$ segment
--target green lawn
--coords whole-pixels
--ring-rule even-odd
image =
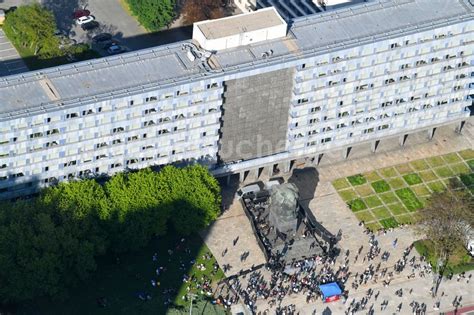
[[[363,199],[364,203],[366,204],[368,208],[372,208],[383,205],[382,204],[382,202],[377,196],[373,195],[368,197],[367,197]]]
[[[404,214],[396,217],[398,222],[398,223],[403,224],[412,224],[416,222],[416,219],[410,214]]]
[[[442,181],[435,181],[427,184],[427,185],[432,192],[440,192],[446,189]]]
[[[442,157],[447,163],[451,164],[459,162],[463,161],[462,160],[458,155],[457,153],[449,153],[451,154],[443,155]]]
[[[371,222],[375,220],[375,218],[371,212],[372,211],[366,210],[368,211],[360,211],[355,213],[355,214],[359,221],[367,222]]]
[[[355,199],[348,202],[348,204],[349,208],[354,212],[360,211],[366,209],[367,207],[365,203],[360,199]]]
[[[373,182],[381,179],[381,177],[375,170],[374,172],[364,173],[363,176],[368,180],[366,181]]]
[[[390,187],[388,183],[384,180],[380,180],[372,183],[371,184],[376,193],[380,193],[385,192],[390,190]]]
[[[415,173],[411,173],[411,174],[404,175],[403,177],[406,183],[411,186],[414,185],[422,183],[422,180],[419,175]]]
[[[464,271],[474,270],[474,260],[469,254],[465,248],[460,243],[460,245],[449,258],[446,272],[445,274],[455,273],[454,274],[460,273]],[[435,267],[437,263],[437,259],[435,255],[432,242],[428,240],[421,240],[414,242],[414,246],[420,255],[425,256],[432,266]]]
[[[360,221],[364,221],[366,227],[375,230],[384,227],[390,227],[400,224],[410,224],[417,221],[417,210],[422,208],[426,204],[433,193],[443,191],[449,185],[455,189],[469,189],[474,195],[474,173],[470,170],[470,166],[474,169],[474,150],[464,150],[464,151],[422,159],[398,165],[338,179],[333,182],[334,188]]]
[[[390,179],[388,182],[392,189],[398,189],[403,187],[406,186],[404,180],[400,178],[392,178],[394,179]]]
[[[190,304],[181,298],[187,291],[187,284],[183,282],[183,275],[195,275],[198,280],[205,276],[211,278],[214,282],[222,279],[224,275],[221,269],[214,270],[213,266],[215,259],[198,235],[189,236],[183,243],[176,234],[170,232],[168,236],[152,241],[149,246],[134,253],[119,256],[119,263],[117,263],[116,256],[110,255],[100,260],[97,272],[85,283],[80,284],[72,290],[69,297],[62,302],[52,302],[42,300],[22,306],[17,314],[30,314],[34,313],[53,314],[165,314],[169,308],[165,303],[168,298],[180,308],[188,309]],[[195,286],[191,286],[190,292],[199,294],[197,308],[206,309],[205,314],[226,314],[222,308],[216,308],[204,300],[205,295],[201,295]],[[137,296],[137,292],[145,292],[151,295],[152,299],[148,301],[142,301]],[[104,296],[107,300],[107,306],[103,308],[98,307],[96,299]],[[155,270],[161,266],[166,270],[158,277]],[[150,284],[152,279],[158,281],[160,286],[154,287]],[[202,263],[206,269],[202,271],[196,267]],[[173,289],[173,293],[163,294],[163,290]],[[154,253],[158,254],[158,262],[152,259]],[[204,254],[210,255],[210,259],[203,259]],[[167,254],[169,249],[173,250],[172,255]],[[193,265],[192,260],[196,260]]]
[[[333,183],[334,188],[337,190],[346,189],[344,188],[349,188],[350,186],[349,182],[344,178],[342,178],[335,180]]]
[[[430,195],[430,190],[424,185],[418,185],[411,187],[411,188],[417,196],[425,196]]]
[[[390,218],[384,219],[379,221],[382,226],[386,229],[390,228],[394,228],[398,226],[399,224],[397,220],[395,218],[391,217]]]
[[[388,192],[379,195],[380,199],[386,204],[390,204],[398,202],[399,199],[397,197],[393,192]]]
[[[384,207],[379,207],[371,210],[374,215],[375,215],[377,219],[381,220],[382,219],[388,218],[392,216],[391,212],[386,208]]]
[[[361,174],[357,174],[352,176],[347,177],[347,180],[354,186],[356,186],[361,185],[366,183],[367,181],[363,175]]]
[[[360,196],[365,197],[370,195],[374,193],[370,185],[368,184],[364,184],[366,185],[362,185],[355,187],[355,190]]]
[[[409,188],[404,188],[400,189],[395,191],[395,192],[405,206],[409,211],[415,211],[422,208],[423,207],[423,203],[419,200],[413,191]]]
[[[430,167],[426,161],[424,160],[418,160],[410,163],[411,166],[414,170],[419,171],[425,170],[429,168]]]
[[[409,164],[400,164],[402,165],[398,165],[395,167],[400,174],[402,175],[407,174],[413,172],[413,171]]]
[[[390,168],[385,168],[380,171],[383,177],[387,178],[394,177],[398,176],[398,174],[394,167],[388,167]]]
[[[357,194],[353,189],[347,189],[349,190],[345,190],[339,191],[339,194],[344,201],[349,201],[354,199],[357,198],[358,195]]]
[[[467,163],[472,171],[474,171],[474,160],[471,160],[467,161]]]
[[[408,211],[404,205],[400,202],[396,203],[393,204],[387,206],[393,214],[394,215],[404,214],[408,212]]]
[[[426,159],[426,160],[431,167],[436,167],[440,166],[445,165],[445,160],[443,160],[443,158],[439,156],[434,156],[436,157],[431,157]]]
[[[463,163],[458,163],[450,165],[451,168],[455,174],[456,175],[464,174],[465,173],[469,173],[470,171],[470,167],[466,165],[466,164],[462,162]]]
[[[441,167],[434,169],[434,172],[441,178],[445,178],[454,176],[455,174],[451,169],[449,166],[445,166]]]
[[[468,160],[474,159],[474,150],[472,149],[468,149],[458,152],[458,153],[461,157],[462,158],[467,161]]]
[[[423,171],[419,173],[419,175],[422,179],[425,182],[429,182],[438,179],[437,175],[431,170],[426,170],[428,171]]]

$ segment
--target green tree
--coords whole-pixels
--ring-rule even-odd
[[[175,0],[126,0],[131,10],[141,24],[147,29],[151,31],[157,31],[165,26],[169,25],[175,16],[174,12]]]
[[[168,166],[157,172],[146,169],[136,172],[115,174],[103,187],[94,180],[86,180],[63,183],[43,190],[38,198],[12,203],[0,203],[0,302],[20,302],[42,296],[55,296],[65,294],[68,288],[85,279],[96,269],[96,257],[105,254],[107,250],[122,251],[135,250],[147,244],[154,235],[163,235],[166,231],[167,223],[171,221],[178,232],[182,234],[189,234],[201,229],[217,218],[220,211],[220,188],[214,177],[202,166],[196,165],[183,168]]]
[[[177,232],[187,235],[198,231],[207,226],[219,216],[221,204],[220,188],[218,182],[203,166],[197,164],[181,169],[175,169],[175,175],[173,176],[172,189],[173,206],[172,208],[171,219]],[[167,171],[166,168],[162,171]]]
[[[417,228],[419,233],[428,239],[433,245],[434,252],[437,259],[437,265],[435,270],[439,275],[437,279],[434,294],[436,294],[442,279],[443,274],[448,264],[450,257],[460,246],[465,246],[467,239],[466,231],[470,229],[474,224],[474,198],[466,191],[453,190],[449,188],[442,192],[433,194],[430,198],[427,206],[417,212],[420,220]]]
[[[4,26],[5,33],[13,42],[30,51],[36,56],[41,59],[46,59],[65,55],[59,47],[59,40],[54,34],[56,27],[55,19],[52,13],[36,3],[31,5],[21,6],[16,10],[8,14]]]
[[[104,191],[95,181],[88,180],[78,182],[66,183],[44,190],[38,199],[26,201],[18,201],[14,203],[5,203],[0,205],[0,284],[0,301],[5,302],[18,302],[41,296],[56,296],[65,294],[67,288],[82,280],[86,279],[96,268],[96,256],[104,254],[107,248],[107,236],[101,225],[101,221],[107,220],[109,216]]]
[[[164,206],[166,200],[169,199],[169,192],[166,186],[159,182],[157,174],[148,169],[132,173],[121,173],[114,176],[106,183],[105,188],[110,202],[112,219],[109,225],[111,231],[110,233],[113,240],[113,249],[117,251],[125,251],[137,249],[146,245],[153,235],[160,235],[166,233],[166,224],[168,217],[168,211]]]

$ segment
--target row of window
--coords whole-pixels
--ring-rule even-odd
[[[412,41],[408,40],[404,40],[400,42],[393,42],[388,45],[387,50],[392,50],[406,46],[414,45],[424,43],[433,40],[437,40],[456,35],[450,31],[451,32],[438,34],[429,35],[423,38],[420,38],[417,40]],[[360,51],[353,51],[343,56],[334,56],[329,59],[315,62],[316,67],[324,65],[329,63],[329,62],[333,63],[337,63],[346,60],[348,60],[360,57]],[[298,68],[303,69],[307,68],[308,64],[304,63]],[[376,48],[378,54],[384,48],[380,46]],[[374,52],[374,50],[366,52],[370,54]],[[362,47],[362,50],[367,49],[367,47]]]
[[[383,81],[383,85],[389,85],[397,82],[401,82],[417,78],[419,74],[415,73],[414,74],[404,75],[397,77],[388,78]],[[459,68],[458,69],[470,66],[467,62],[461,62],[456,65],[449,65],[445,66],[440,70],[444,72],[450,71]],[[316,87],[312,90],[320,89],[326,87],[331,87],[336,85],[346,83],[348,78],[343,78],[337,81],[330,80],[324,85],[326,86]],[[354,92],[364,91],[375,87],[374,83],[364,83],[354,87]],[[299,105],[309,102],[309,98],[305,97],[296,100],[296,104]],[[465,75],[461,77],[462,76],[457,75],[455,79],[465,78]]]
[[[335,128],[339,129],[350,126],[354,126],[365,122],[367,123],[379,119],[381,120],[384,119],[418,111],[421,110],[426,110],[434,107],[435,106],[440,106],[448,104],[448,99],[436,101],[435,105],[429,103],[410,107],[402,111],[388,113],[384,113],[377,116],[362,117],[351,121],[346,123],[341,123],[337,124]],[[334,126],[326,126],[326,127],[315,129],[308,131],[308,136],[331,131],[334,130]],[[320,118],[312,118],[308,120],[308,125],[310,126],[320,122]],[[462,101],[462,98],[456,97],[458,98],[451,98],[449,101],[452,103]],[[344,117],[349,115],[348,112],[338,113],[338,117]],[[293,138],[300,138],[304,136],[300,133],[293,136]],[[322,119],[325,121],[331,120],[326,116]],[[293,127],[298,128],[298,123],[295,123]]]

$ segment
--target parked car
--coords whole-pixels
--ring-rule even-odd
[[[122,46],[114,44],[115,45],[110,46],[107,50],[107,51],[109,55],[113,55],[121,53],[125,51],[125,50]]]
[[[112,39],[112,35],[108,33],[100,33],[102,34],[95,35],[92,39],[93,42],[95,43],[102,44],[107,42],[111,40]]]
[[[113,39],[109,41],[103,43],[103,49],[107,50],[112,46],[118,46],[120,44],[119,41]]]
[[[99,25],[100,24],[96,21],[92,21],[81,25],[81,28],[85,31],[89,31],[98,27]]]
[[[83,9],[79,9],[73,12],[73,18],[76,19],[77,19],[81,17],[90,16],[90,11],[88,10]]]
[[[76,19],[76,24],[81,25],[89,23],[93,21],[94,21],[94,17],[89,15],[90,16],[82,16]]]
[[[235,197],[239,199],[247,195],[255,195],[258,193],[262,192],[263,188],[264,190],[264,186],[263,182],[259,181],[254,183],[253,183],[240,188],[241,189],[238,189],[235,195]]]

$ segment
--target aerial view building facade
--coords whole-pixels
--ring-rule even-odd
[[[403,137],[408,133],[435,128],[442,125],[458,123],[460,129],[468,116],[473,94],[474,8],[471,0],[446,1],[442,0],[383,0],[295,19],[289,26],[273,7],[214,21],[195,23],[193,41],[186,41],[125,54],[4,77],[0,81],[0,198],[8,198],[30,194],[51,183],[94,174],[112,174],[119,171],[193,160],[205,163],[218,176],[285,163],[302,158],[316,158],[324,152],[351,147],[358,144],[372,142],[376,150],[377,142],[389,137]]]

